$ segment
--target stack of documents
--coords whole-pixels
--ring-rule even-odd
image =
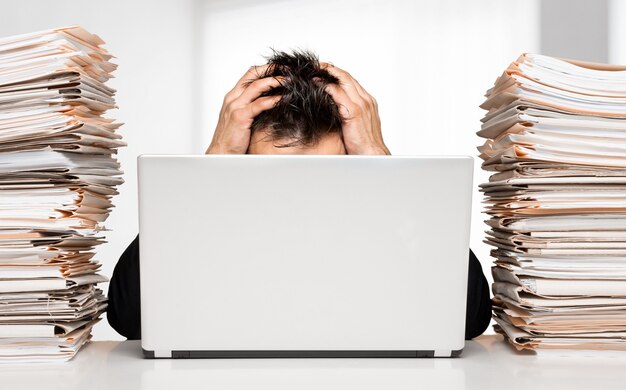
[[[497,331],[504,334],[517,349],[561,349],[626,350],[626,67],[568,61],[526,53],[510,66],[487,93],[482,108],[488,110],[478,135],[488,140],[480,148],[484,169],[494,172],[488,183],[481,185],[490,218],[486,239],[496,260],[493,269],[494,314]]]
[[[0,362],[64,361],[69,359],[91,338],[91,330],[106,307],[106,299],[96,284],[108,280],[97,273],[101,265],[94,259],[94,248],[105,241],[100,233],[112,207],[111,197],[117,193],[116,187],[122,183],[120,167],[114,156],[118,147],[125,145],[116,131],[120,124],[102,116],[106,110],[115,107],[114,90],[105,84],[117,66],[108,61],[113,57],[103,48],[101,39],[79,27],[70,27],[0,39]]]

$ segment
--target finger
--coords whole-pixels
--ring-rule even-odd
[[[269,64],[265,64],[257,66],[255,65],[250,67],[246,73],[240,78],[236,84],[236,88],[245,88],[246,83],[253,80],[258,79],[265,75],[265,73],[271,65]]]
[[[361,103],[368,103],[368,95],[356,80],[347,72],[331,64],[327,63],[323,63],[323,69],[325,69],[332,75],[339,79],[341,86],[351,98],[354,102]]]
[[[365,99],[369,103],[373,106],[375,105],[375,100],[355,78],[348,72],[342,69],[331,64],[333,71],[337,72],[337,73],[342,75],[346,80],[349,80],[349,84],[355,88],[361,97]]]
[[[372,95],[369,94],[356,79],[352,77],[353,82],[359,93],[362,96],[367,100],[374,106],[375,104],[375,100]]]
[[[239,79],[234,87],[226,96],[229,97],[233,100],[241,95],[246,88],[247,84],[252,81],[258,79],[264,75],[267,70],[271,65],[266,63],[265,65],[255,66],[250,67],[246,73]]]
[[[255,100],[255,101],[248,105],[250,117],[254,118],[263,112],[273,108],[278,102],[282,97],[280,94],[275,96],[271,96],[261,97]]]
[[[251,103],[256,99],[263,93],[273,88],[281,86],[283,82],[284,78],[280,77],[268,77],[256,80],[249,85],[238,98],[233,101],[233,105],[238,106],[247,105]]]
[[[348,72],[330,63],[330,68],[329,72],[337,77],[346,81],[351,85],[355,87],[361,96],[366,97],[369,95],[365,90],[355,78]]]
[[[353,101],[351,97],[341,86],[334,84],[327,84],[325,87],[325,91],[331,96],[333,100],[339,108],[339,112],[342,118],[346,119],[350,119],[354,117],[358,114],[358,105]]]
[[[348,79],[351,83],[350,85],[354,87],[359,95],[365,103],[364,107],[365,106],[369,108],[378,118],[378,105],[376,99],[372,95],[368,93],[365,89],[350,73],[339,68],[331,64],[327,64],[337,75],[335,76],[341,79]],[[337,76],[341,74],[341,78]],[[344,84],[348,87],[348,84],[349,83]]]

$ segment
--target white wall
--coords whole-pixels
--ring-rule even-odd
[[[137,233],[136,156],[143,153],[190,153],[195,151],[193,117],[195,108],[192,103],[194,40],[190,22],[193,18],[193,0],[110,0],[103,2],[56,0],[21,0],[3,2],[0,17],[0,36],[4,36],[68,25],[79,24],[102,37],[107,43],[108,50],[117,57],[119,68],[109,85],[118,89],[117,100],[119,110],[110,111],[107,116],[126,123],[120,130],[129,146],[121,149],[119,157],[125,172],[126,183],[120,188],[121,194],[113,200],[116,206],[106,224],[111,231],[106,233],[108,242],[97,249],[97,257],[103,264],[103,274],[110,276],[117,259]],[[94,329],[94,339],[122,339],[104,320]],[[103,285],[105,292],[109,285]]]
[[[608,27],[609,33],[609,63],[618,64],[626,65],[626,1],[622,0],[609,0],[609,23]]]
[[[263,63],[262,54],[268,54],[270,49],[308,48],[317,52],[321,58],[347,70],[378,100],[386,143],[393,154],[442,155],[477,155],[476,146],[483,142],[475,135],[484,112],[479,107],[484,93],[511,62],[524,52],[538,51],[539,33],[538,3],[534,1],[468,0],[401,0],[391,1],[369,0],[320,0],[313,2],[297,0],[251,1],[251,0],[207,2],[203,11],[204,27],[202,46],[204,68],[203,93],[203,128],[211,129],[217,119],[223,96],[245,72],[250,65]],[[491,281],[489,249],[482,241],[485,229],[481,194],[476,190],[474,194],[471,246],[481,261],[487,277]],[[475,159],[475,185],[485,181],[488,177],[480,168],[480,161]],[[209,143],[211,131],[203,133],[203,143]]]

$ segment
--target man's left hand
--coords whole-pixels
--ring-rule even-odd
[[[331,64],[321,63],[322,67],[339,79],[339,84],[326,84],[326,91],[333,99],[339,108],[339,112],[343,120],[342,129],[344,143],[348,155],[389,155],[390,153],[383,140],[377,102],[349,73]]]

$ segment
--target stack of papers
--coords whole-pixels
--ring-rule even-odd
[[[561,349],[626,350],[626,67],[570,61],[526,53],[510,66],[487,93],[482,108],[488,110],[478,135],[488,140],[479,148],[484,169],[495,172],[481,188],[485,195],[486,213],[490,215],[486,240],[496,260],[493,268],[494,316],[497,323],[496,331],[503,333],[517,349]]]
[[[122,183],[120,165],[114,156],[118,147],[125,145],[116,131],[121,124],[102,116],[107,110],[115,107],[114,90],[105,84],[117,66],[109,62],[112,57],[103,47],[101,39],[79,27],[69,27],[0,39],[0,362],[68,361],[91,337],[91,330],[106,307],[106,299],[97,284],[108,280],[97,273],[101,266],[94,258],[94,248],[105,241],[100,233],[112,207],[111,197],[117,194],[116,187]]]

